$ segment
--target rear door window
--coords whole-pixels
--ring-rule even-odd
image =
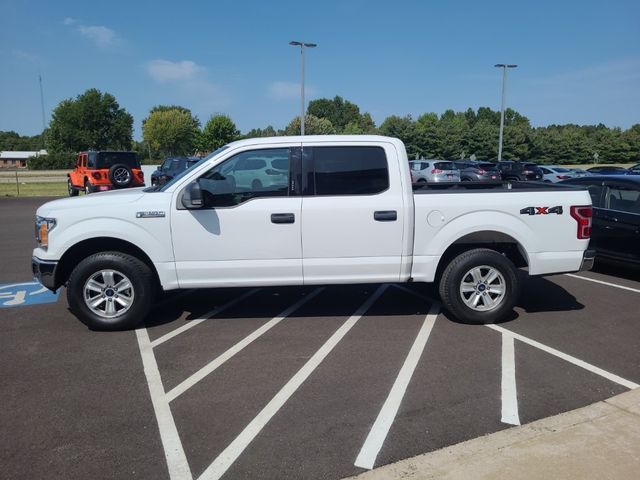
[[[353,146],[335,147],[313,147],[313,155],[315,190],[316,195],[369,195],[383,192],[389,188],[389,178],[387,161],[384,149],[380,147],[360,146]]]
[[[434,168],[440,170],[455,170],[455,167],[453,162],[435,162],[434,164]]]
[[[609,209],[631,213],[635,213],[640,214],[640,191],[623,187],[608,187],[607,192],[607,205]]]

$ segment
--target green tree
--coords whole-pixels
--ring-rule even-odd
[[[307,114],[305,117],[305,135],[328,135],[336,133],[336,129],[328,119],[324,118],[319,118],[313,115]],[[284,133],[286,135],[300,135],[300,131],[301,127],[300,122],[300,116],[296,116],[286,127]]]
[[[173,155],[187,155],[191,153],[195,150],[199,134],[199,121],[191,115],[189,110],[181,108],[173,108],[169,109],[159,109],[151,112],[147,118],[143,121],[143,136],[144,142],[151,146],[153,152],[158,153],[162,156]]]
[[[234,140],[239,136],[239,132],[230,117],[226,115],[215,115],[209,119],[199,137],[198,148],[202,151],[210,152]]]
[[[398,138],[404,142],[409,158],[415,158],[416,156],[420,156],[421,152],[419,147],[416,142],[417,138],[417,131],[415,123],[410,115],[404,117],[400,117],[395,115],[391,115],[385,119],[383,123],[380,126],[379,130],[382,135]]]
[[[133,128],[133,117],[124,109],[120,107],[114,96],[108,93],[102,93],[96,89],[89,89],[75,99],[65,99],[54,109],[47,133],[48,148],[53,151],[60,152],[75,152],[88,149],[103,150],[109,149],[120,150],[127,150],[131,148]]]
[[[274,128],[274,127],[270,125],[263,129],[259,128],[255,128],[251,130],[241,137],[245,138],[272,137],[277,136],[278,132]]]

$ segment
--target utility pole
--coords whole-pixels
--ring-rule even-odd
[[[293,46],[300,46],[301,52],[301,136],[304,136],[305,112],[305,70],[304,53],[305,47],[310,48],[314,48],[318,45],[314,43],[308,43],[297,41],[290,41],[289,44]]]
[[[506,93],[507,71],[508,68],[515,68],[518,66],[514,64],[496,64],[495,67],[499,68],[503,68],[502,94],[501,111],[501,115],[499,137],[498,162],[502,160],[503,138],[504,123],[504,119],[506,100]]]

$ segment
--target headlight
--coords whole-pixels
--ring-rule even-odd
[[[36,216],[35,229],[36,240],[39,247],[46,248],[48,245],[48,238],[49,234],[55,227],[57,223],[56,219],[52,218],[47,218]]]

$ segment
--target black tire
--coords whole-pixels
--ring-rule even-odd
[[[78,196],[79,192],[73,185],[70,178],[68,178],[68,193],[70,197],[73,197]]]
[[[93,193],[93,189],[89,181],[87,180],[85,180],[84,187],[84,193],[87,195],[91,193]]]
[[[110,168],[108,173],[108,177],[112,185],[116,188],[125,188],[131,185],[133,181],[133,174],[131,169],[128,165],[124,164],[115,164]]]
[[[417,180],[417,183],[422,184],[427,183],[427,180],[423,178],[421,178]]]
[[[506,257],[493,250],[481,248],[464,252],[454,258],[444,270],[439,283],[439,292],[443,305],[455,318],[464,323],[479,324],[494,323],[504,319],[512,310],[520,294],[520,283],[517,270],[513,263]],[[490,272],[497,272],[499,276],[490,282],[484,283],[484,280],[490,279]],[[463,284],[468,288],[475,288],[470,292],[462,292]],[[479,281],[472,275],[472,271],[478,274]],[[475,308],[464,301],[472,303],[476,302]],[[496,292],[500,289],[504,290],[502,295]]]
[[[149,266],[137,258],[121,252],[102,252],[91,255],[80,262],[71,273],[67,287],[67,298],[70,310],[92,330],[119,330],[133,328],[145,318],[153,303],[158,287],[152,271]],[[101,294],[98,287],[102,285],[105,287]],[[89,304],[98,303],[93,309]],[[121,303],[129,305],[124,307]]]
[[[256,179],[254,180],[253,180],[251,185],[253,191],[257,191],[262,190],[263,186],[261,181],[257,179]]]

